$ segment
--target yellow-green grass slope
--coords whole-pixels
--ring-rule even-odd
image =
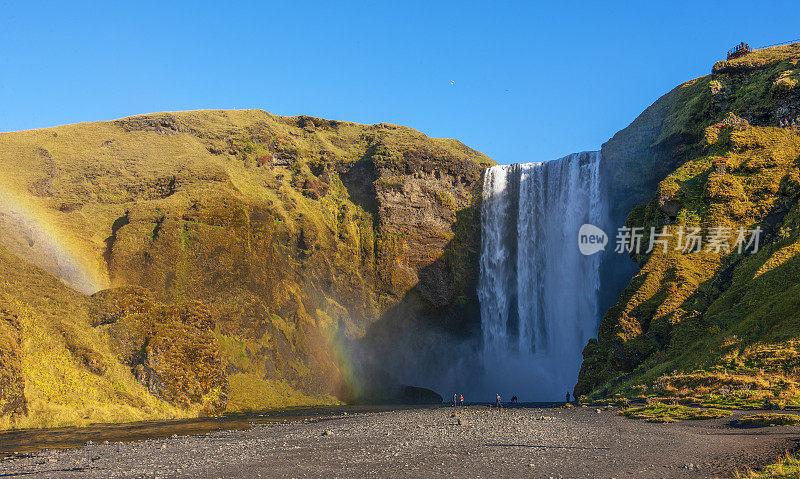
[[[41,267],[83,292],[132,286],[149,290],[148,311],[126,311],[106,324],[94,324],[84,333],[94,351],[111,354],[106,363],[121,376],[111,380],[102,374],[90,378],[107,386],[118,383],[133,392],[132,377],[150,385],[150,402],[166,409],[124,414],[114,407],[118,401],[89,390],[80,400],[62,399],[65,420],[54,420],[34,407],[35,394],[27,396],[28,410],[17,410],[17,424],[49,425],[196,414],[204,409],[210,391],[184,381],[179,395],[165,390],[153,379],[181,373],[176,359],[190,353],[179,332],[213,325],[213,338],[204,336],[204,347],[217,350],[228,393],[212,400],[225,402],[227,411],[332,403],[355,395],[348,357],[338,348],[340,338],[356,339],[423,281],[418,272],[438,269],[439,296],[417,299],[419,310],[447,311],[449,305],[474,304],[480,176],[492,160],[454,140],[433,139],[409,128],[385,124],[371,126],[306,117],[278,117],[259,110],[162,113],[117,120],[0,134],[0,225],[5,233],[1,245],[19,258]],[[83,325],[82,303],[106,304],[71,291],[60,299],[72,308],[61,320]],[[103,399],[110,407],[84,420],[83,402]],[[137,340],[161,344],[142,356],[128,354]],[[61,336],[39,331],[56,349],[67,347]],[[47,294],[38,284],[22,285],[33,298]],[[156,397],[181,398],[183,409],[164,405]],[[27,308],[31,317],[49,312],[37,302]],[[158,311],[171,311],[177,322],[158,322]],[[152,327],[145,332],[134,327],[142,313]],[[446,325],[453,317],[429,315],[423,319]],[[217,385],[218,372],[212,364],[205,380]],[[33,332],[22,328],[21,343],[32,341]],[[34,376],[22,368],[26,391]],[[216,361],[213,350],[205,349],[203,359]],[[11,293],[0,306],[16,304]],[[36,361],[22,350],[21,361]]]
[[[750,428],[770,427],[779,426],[790,426],[800,424],[800,416],[793,414],[765,413],[743,416],[735,422],[737,427]]]
[[[197,416],[200,411],[200,407],[178,408],[154,397],[117,358],[109,343],[107,334],[92,327],[89,315],[90,298],[72,290],[44,271],[20,260],[0,247],[0,391],[0,424],[3,428],[16,427],[45,427],[86,424],[113,421],[132,421]]]
[[[705,409],[675,404],[666,404],[658,402],[644,406],[628,408],[620,411],[620,414],[633,419],[644,419],[650,422],[675,422],[681,420],[692,420],[713,419],[727,417],[731,415],[729,411],[713,408]]]
[[[666,253],[659,243],[651,254],[632,255],[642,268],[602,320],[598,341],[591,341],[584,351],[585,359],[575,393],[598,397],[617,395],[697,401],[707,404],[746,408],[781,407],[800,404],[797,366],[800,361],[800,311],[798,307],[800,271],[800,130],[785,126],[784,119],[800,114],[800,92],[793,81],[800,56],[800,44],[758,51],[735,61],[717,63],[713,74],[687,83],[661,100],[662,129],[651,132],[648,159],[673,160],[672,169],[659,183],[651,200],[632,209],[626,225],[644,228],[643,246],[648,247],[651,226],[672,234]],[[701,253],[686,253],[676,250],[679,230],[698,226],[706,237],[716,228],[731,228],[730,251],[713,251],[705,243]],[[756,254],[739,254],[735,243],[738,228],[762,228],[760,248]],[[713,162],[725,158],[725,172],[718,172]]]

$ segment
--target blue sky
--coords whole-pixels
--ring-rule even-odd
[[[0,132],[86,121],[105,120],[154,111],[212,108],[261,108],[282,116],[302,114],[365,123],[389,122],[411,126],[431,136],[457,138],[503,163],[549,160],[576,151],[597,148],[657,98],[681,82],[710,72],[713,62],[723,58],[726,50],[743,39],[755,47],[800,38],[800,5],[791,1],[760,2],[490,2],[231,2],[0,2]]]

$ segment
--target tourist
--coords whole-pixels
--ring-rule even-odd
[[[501,397],[499,394],[496,394],[496,406],[499,410],[500,409],[502,408]]]
[[[512,404],[517,402],[517,396],[513,396],[511,400],[511,402]]]
[[[457,393],[454,393],[453,398],[453,407],[456,407],[457,405]]]
[[[464,405],[464,399],[463,394],[461,394],[459,395],[460,401],[460,406],[463,407]]]

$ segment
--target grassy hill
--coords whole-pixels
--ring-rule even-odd
[[[799,82],[800,43],[756,51],[740,58],[715,64],[712,74],[685,83],[663,97],[602,148],[614,178],[606,184],[607,194],[618,199],[618,212],[628,211],[626,226],[644,228],[643,244],[648,247],[651,227],[671,235],[666,253],[658,244],[652,253],[631,255],[642,268],[602,320],[598,341],[591,341],[584,351],[585,360],[575,393],[598,397],[619,395],[674,399],[744,407],[799,405],[800,319],[799,296],[800,266],[800,93]],[[680,229],[699,227],[706,237],[717,227],[732,231],[725,250],[716,251],[705,243],[700,253],[677,251]],[[735,242],[739,228],[749,229],[762,228],[759,252],[740,254]],[[714,163],[724,162],[723,172]]]
[[[3,231],[0,310],[6,319],[0,359],[9,364],[0,380],[0,399],[5,426],[57,425],[254,410],[282,406],[322,404],[358,397],[361,392],[350,347],[363,344],[372,326],[466,331],[476,326],[477,310],[475,292],[481,171],[493,161],[455,140],[431,139],[413,129],[387,124],[369,126],[307,117],[278,117],[259,110],[163,113],[0,135],[0,227]],[[393,375],[380,358],[368,361],[384,375]]]

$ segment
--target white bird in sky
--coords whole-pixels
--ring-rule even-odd
[[[455,85],[455,81],[453,80],[451,80],[450,83],[451,86],[454,86]]]

